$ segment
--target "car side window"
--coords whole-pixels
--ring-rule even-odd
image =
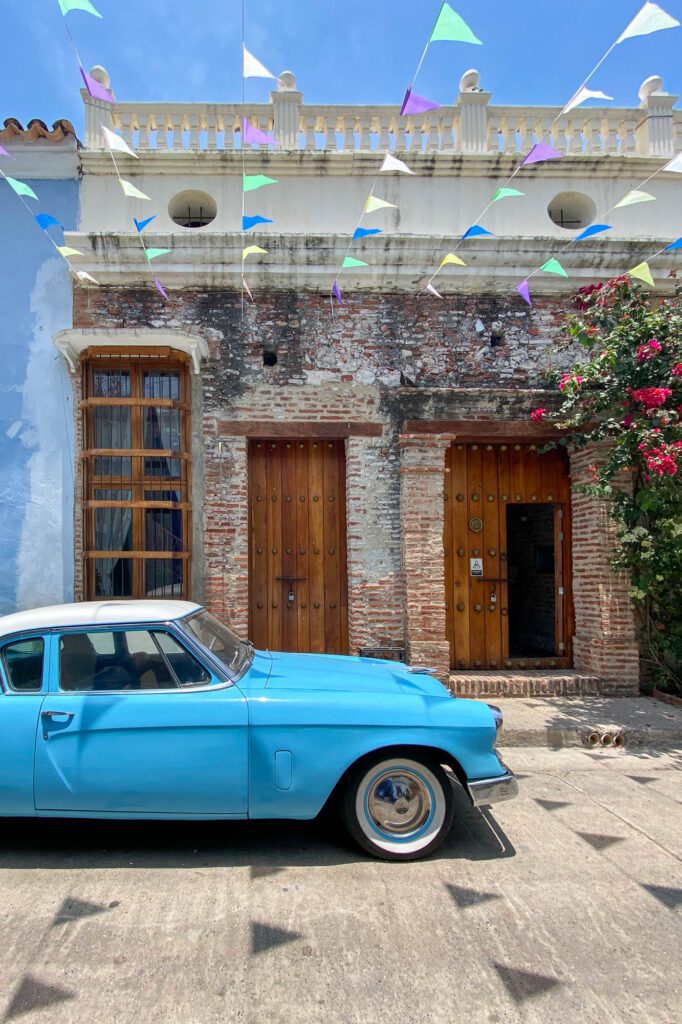
[[[42,637],[32,637],[7,644],[2,649],[2,658],[6,677],[11,689],[18,693],[41,692],[43,683],[44,651],[44,641]]]
[[[210,673],[198,662],[196,658],[173,637],[166,632],[155,632],[154,636],[170,665],[181,686],[202,685],[210,683],[211,679]]]
[[[182,686],[205,685],[211,682],[210,673],[173,637],[161,630],[123,630],[74,632],[61,635],[59,645],[59,673],[61,690],[82,692],[167,690]]]

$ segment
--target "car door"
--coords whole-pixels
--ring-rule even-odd
[[[246,817],[247,805],[248,714],[245,699],[237,686],[221,681],[169,630],[151,626],[68,630],[51,637],[51,684],[42,710],[35,760],[35,804],[37,814],[83,814],[101,816],[195,816]]]
[[[36,738],[41,706],[47,689],[47,663],[45,638],[41,635],[14,636],[0,643],[0,766],[0,815],[8,816],[34,815],[33,782],[33,769]]]

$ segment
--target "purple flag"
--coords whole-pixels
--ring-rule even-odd
[[[525,280],[520,284],[515,289],[525,302],[530,306],[532,305],[532,301],[530,293],[529,284],[528,280]]]
[[[544,142],[537,142],[533,147],[522,163],[522,166],[533,164],[549,160],[562,158],[562,154]]]
[[[243,144],[273,145],[275,141],[272,133],[265,132],[252,126],[248,119],[243,118]]]
[[[5,147],[0,144],[0,155],[3,156],[7,157],[11,159],[15,159],[9,152]]]
[[[340,306],[343,302],[342,297],[338,281],[335,281],[332,288],[332,294],[336,299]]]
[[[156,290],[158,291],[165,300],[168,300],[168,295],[161,284],[156,276],[154,276],[153,279]]]
[[[412,92],[411,86],[406,91],[400,113],[400,116],[423,113],[430,110],[439,109],[440,105],[431,101],[426,98]]]
[[[80,72],[89,95],[93,98],[109,103],[115,103],[114,97],[102,84],[97,81],[81,67]]]

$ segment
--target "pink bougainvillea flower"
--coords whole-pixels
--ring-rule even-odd
[[[624,418],[622,422],[624,428],[628,429],[632,426],[634,418],[632,413],[628,413]]]
[[[558,386],[561,391],[563,391],[569,383],[574,383],[578,385],[584,381],[584,378],[580,376],[575,376],[571,374],[567,373],[563,374]]]
[[[534,410],[531,414],[530,418],[535,422],[541,422],[544,418],[546,414],[546,409],[541,407]]]
[[[672,391],[668,388],[663,388],[649,387],[631,391],[632,398],[643,405],[647,411],[658,408],[664,405],[668,398],[672,395]]]
[[[672,370],[672,376],[682,377],[682,362],[675,364]]]

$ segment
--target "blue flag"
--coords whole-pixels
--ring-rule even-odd
[[[149,225],[156,218],[156,214],[143,220],[139,221],[135,218],[133,218],[135,224],[137,229],[138,233],[142,233],[145,227]]]
[[[259,224],[269,223],[273,223],[273,220],[257,215],[252,216],[244,216],[242,220],[242,229],[246,231]]]
[[[57,219],[51,215],[46,213],[41,213],[34,216],[39,226],[44,230],[53,225],[58,227],[63,230],[63,227]]]
[[[353,239],[359,239],[376,234],[381,233],[381,229],[367,229],[359,227],[355,230],[353,235]]]
[[[488,235],[488,236],[492,236],[493,233],[477,225],[474,225],[468,229],[462,237],[462,240],[467,240],[465,239],[470,238]]]
[[[584,230],[580,235],[576,237],[575,241],[579,241],[584,240],[595,235],[611,229],[611,225],[599,224],[595,224]]]
[[[682,236],[669,245],[662,251],[666,251],[664,252],[676,250],[682,248]]]

